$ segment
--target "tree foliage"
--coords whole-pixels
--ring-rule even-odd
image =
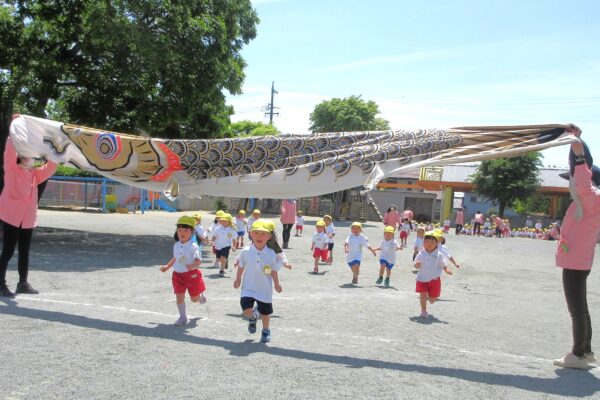
[[[539,174],[538,169],[542,164],[541,160],[542,156],[537,152],[533,152],[522,156],[482,161],[474,174],[470,176],[470,181],[474,184],[476,192],[494,201],[499,207],[499,215],[503,216],[505,208],[514,206],[516,200],[524,201],[529,197],[534,194],[539,186]]]
[[[264,122],[258,122],[246,120],[242,120],[231,124],[228,131],[229,136],[233,137],[242,136],[259,136],[276,135],[280,134],[280,133],[275,126],[263,123]]]
[[[255,37],[258,18],[249,0],[228,1],[208,0],[189,0],[181,3],[156,0],[126,0],[104,1],[78,0],[7,0],[0,5],[0,111],[5,133],[13,110],[43,117],[51,100],[55,112],[69,117],[72,122],[132,133],[143,131],[165,137],[205,137],[218,136],[227,129],[233,109],[225,103],[224,89],[235,95],[241,92],[245,63],[240,53],[242,47]]]
[[[375,102],[362,100],[361,96],[352,96],[342,99],[336,98],[319,103],[310,115],[310,120],[311,124],[310,129],[314,132],[332,132],[353,131],[376,130],[385,130],[390,129],[389,122],[377,116],[379,113],[379,107]]]

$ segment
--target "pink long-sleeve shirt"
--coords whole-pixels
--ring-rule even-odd
[[[583,163],[575,167],[574,177],[575,181],[575,189],[583,207],[583,217],[578,221],[575,216],[577,206],[575,202],[571,203],[564,217],[556,252],[556,265],[562,268],[580,270],[590,270],[592,267],[597,238],[600,233],[600,190],[593,186],[591,181],[592,171]]]
[[[49,161],[42,167],[29,170],[20,168],[17,164],[17,160],[18,156],[10,138],[8,138],[6,144],[4,155],[4,187],[0,196],[0,220],[13,226],[28,229],[36,226],[38,199],[38,190],[37,185],[43,182],[53,175],[57,166],[55,163]]]
[[[294,224],[296,219],[297,208],[295,200],[283,200],[281,204],[281,215],[280,220],[282,224]]]
[[[400,214],[396,211],[389,211],[391,212],[386,212],[385,216],[384,214],[383,222],[385,226],[392,226],[395,228],[400,226],[401,224],[401,219]]]

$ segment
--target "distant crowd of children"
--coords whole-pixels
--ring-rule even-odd
[[[199,213],[181,217],[177,220],[172,259],[159,269],[164,273],[173,267],[172,284],[179,313],[176,325],[185,325],[188,321],[184,295],[188,293],[192,302],[203,304],[208,300],[205,294],[206,286],[200,269],[201,259],[201,245],[211,246],[215,257],[215,267],[219,269],[219,275],[224,276],[228,267],[228,259],[232,252],[241,249],[233,265],[237,269],[233,286],[241,290],[240,307],[248,322],[248,333],[256,333],[258,319],[262,321],[261,342],[271,341],[270,316],[273,312],[272,291],[282,292],[278,274],[282,267],[292,269],[285,254],[277,242],[274,222],[261,218],[260,210],[255,209],[248,219],[243,209],[235,217],[223,211],[217,211],[212,227],[205,229],[202,225],[202,217]],[[389,288],[392,270],[397,261],[396,252],[406,247],[410,233],[414,228],[416,232],[413,257],[413,265],[416,275],[416,292],[420,294],[421,317],[427,318],[427,303],[433,304],[440,296],[441,286],[440,278],[442,271],[452,274],[446,265],[451,261],[456,268],[460,267],[445,246],[444,231],[433,226],[415,226],[406,218],[397,226],[385,226],[378,247],[372,247],[363,232],[361,222],[351,223],[350,232],[344,240],[344,250],[347,264],[351,272],[351,285],[358,284],[364,248],[378,258],[379,272],[375,283]],[[319,274],[319,264],[332,265],[336,231],[331,216],[326,215],[316,222],[310,248],[313,259],[313,274]],[[303,235],[305,222],[302,212],[298,212],[296,222],[296,236]],[[245,235],[248,234],[249,242],[244,246]],[[398,241],[393,237],[398,227]]]

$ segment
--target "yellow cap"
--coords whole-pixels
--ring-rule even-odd
[[[434,235],[435,236],[437,237],[435,238],[439,238],[443,237],[443,231],[440,229],[435,229],[434,231],[433,229]]]
[[[196,224],[196,222],[194,218],[190,216],[184,215],[185,216],[181,216],[177,221],[177,225],[184,225],[188,226],[193,229],[195,228]]]
[[[253,231],[258,231],[271,232],[270,229],[268,222],[264,220],[256,220],[252,225],[250,230]]]
[[[259,209],[255,209],[252,211],[253,214],[258,213],[256,214],[261,214],[261,211]]]
[[[394,227],[392,226],[386,226],[384,229],[384,233],[394,233],[395,231]]]
[[[220,210],[219,209],[216,213],[216,217],[219,218],[221,218],[225,213],[224,211]]]
[[[245,215],[246,214],[245,210],[241,210],[240,209],[239,214]]]
[[[351,226],[352,227],[357,227],[362,229],[362,224],[359,222],[353,222]]]
[[[327,218],[331,220],[333,218],[329,215],[325,215],[324,214],[323,219]]]
[[[222,220],[226,220],[227,221],[232,222],[232,218],[231,214],[227,213],[223,213],[220,219]]]
[[[316,226],[325,227],[326,225],[324,221],[323,220],[319,220],[316,222]]]
[[[192,217],[196,219],[199,219],[199,221],[202,217],[201,213],[196,213],[192,214]]]

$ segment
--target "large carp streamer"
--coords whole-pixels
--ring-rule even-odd
[[[197,196],[202,195],[271,198],[293,198],[317,195],[360,186],[370,189],[384,177],[408,167],[446,164],[511,156],[574,142],[573,136],[565,132],[569,125],[554,124],[550,125],[465,127],[446,129],[427,129],[361,132],[323,133],[307,135],[284,134],[276,136],[199,140],[168,140],[135,136],[78,126],[27,116],[21,116],[12,122],[10,133],[14,145],[20,155],[32,157],[42,156],[50,160],[100,174],[135,187],[164,192],[172,197],[179,195]]]

